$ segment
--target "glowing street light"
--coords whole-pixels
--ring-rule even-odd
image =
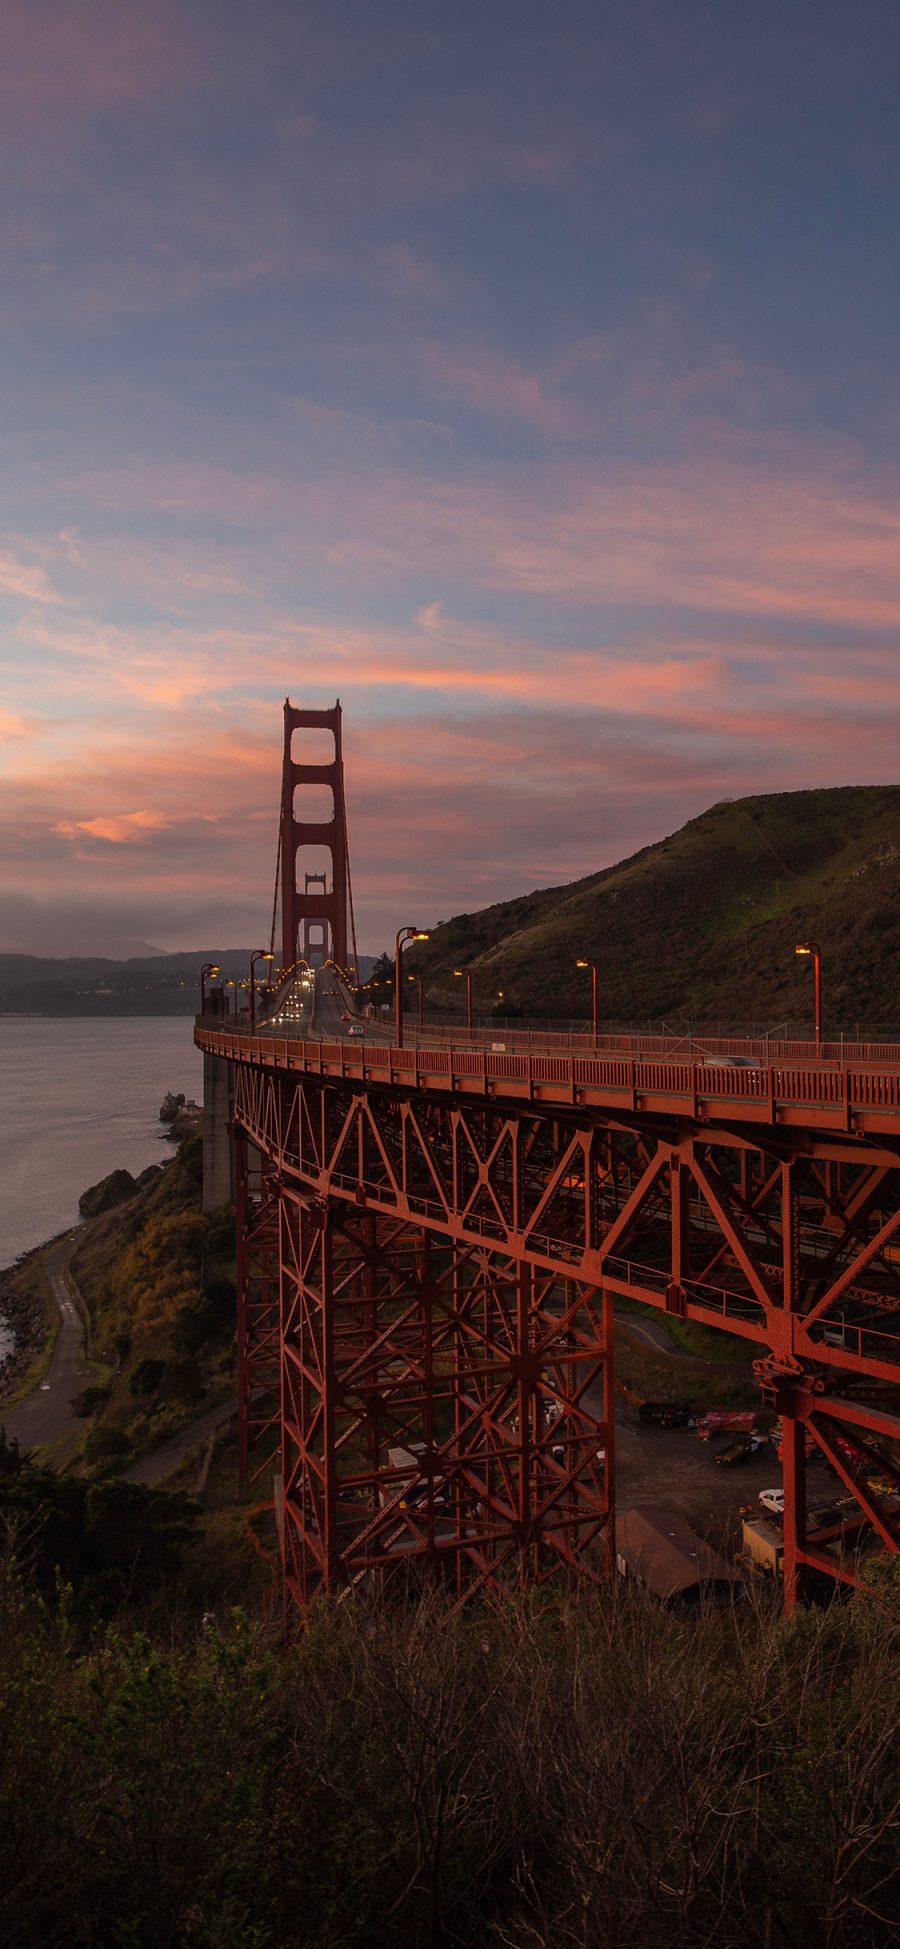
[[[593,1039],[595,1046],[598,1038],[598,969],[595,961],[588,959],[577,959],[576,967],[583,970],[590,969],[592,977],[592,1003],[593,1025]]]
[[[256,1015],[256,988],[254,972],[256,962],[260,960],[271,963],[276,959],[273,952],[266,950],[256,950],[251,953],[249,964],[250,1021],[251,1029],[255,1027]]]
[[[398,930],[395,943],[395,1010],[396,1044],[398,1048],[403,1048],[403,992],[401,962],[403,946],[411,940],[428,940],[429,933],[410,925]]]
[[[472,986],[472,975],[469,969],[456,968],[453,972],[455,977],[464,977],[466,981],[467,1005],[467,1032],[471,1036],[473,1029]]]
[[[220,972],[219,966],[212,961],[202,965],[200,973],[201,1016],[205,1011],[206,989],[206,980],[217,976]]]
[[[822,1000],[821,955],[818,944],[810,942],[796,945],[795,953],[800,956],[809,956],[813,958],[815,987],[815,1038],[817,1055],[821,1053],[822,1033]]]

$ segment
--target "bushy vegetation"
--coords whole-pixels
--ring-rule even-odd
[[[79,1395],[77,1412],[98,1417],[82,1451],[89,1466],[105,1466],[160,1438],[192,1409],[229,1386],[234,1356],[235,1289],[233,1212],[228,1208],[208,1215],[201,1211],[202,1156],[200,1139],[183,1142],[175,1158],[126,1205],[94,1221],[78,1245],[73,1270],[91,1315],[94,1352],[106,1366],[109,1378]]]
[[[67,1619],[84,1630],[126,1608],[145,1607],[176,1581],[185,1545],[193,1538],[198,1515],[196,1505],[184,1494],[170,1494],[119,1481],[78,1478],[37,1465],[0,1431],[0,1534],[10,1566],[15,1566],[38,1596],[54,1606],[65,1589]],[[115,1435],[118,1431],[97,1429],[91,1437]]]
[[[10,1949],[119,1945],[126,1949],[412,1949],[698,1949],[714,1943],[725,1949],[878,1949],[896,1941],[900,1773],[896,1655],[900,1598],[893,1565],[871,1593],[787,1620],[765,1610],[679,1623],[632,1594],[538,1595],[455,1610],[435,1593],[320,1604],[288,1649],[238,1614],[176,1636],[109,1627],[87,1645],[73,1636],[65,1601],[40,1601],[9,1568],[0,1600],[0,1880]]]

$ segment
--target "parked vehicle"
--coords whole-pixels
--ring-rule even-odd
[[[749,1435],[754,1431],[756,1419],[755,1411],[721,1409],[708,1411],[705,1415],[693,1418],[691,1424],[697,1439],[707,1441],[714,1436],[727,1433],[734,1435],[739,1433]]]
[[[779,1516],[784,1516],[784,1490],[780,1487],[774,1487],[759,1491],[758,1498],[760,1505],[770,1513]]]
[[[717,1464],[723,1466],[739,1466],[748,1461],[752,1452],[750,1441],[744,1437],[738,1436],[735,1440],[715,1455],[714,1459]]]
[[[642,1425],[656,1426],[670,1428],[685,1425],[690,1418],[692,1412],[690,1403],[643,1400],[638,1409],[638,1417]]]

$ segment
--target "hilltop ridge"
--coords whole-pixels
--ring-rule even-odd
[[[424,971],[434,997],[461,1002],[453,967],[472,968],[477,1009],[487,1010],[502,987],[506,1001],[529,1015],[586,1018],[590,1012],[590,978],[574,966],[580,955],[596,958],[600,971],[600,1012],[607,1020],[678,1019],[779,1024],[812,1022],[811,971],[794,954],[795,942],[814,938],[822,946],[827,1022],[834,1031],[900,1025],[897,971],[900,958],[900,785],[827,788],[722,800],[675,832],[617,864],[564,886],[544,889],[444,922],[406,964]]]

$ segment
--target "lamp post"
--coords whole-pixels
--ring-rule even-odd
[[[580,969],[590,969],[592,978],[592,1003],[593,1025],[593,1039],[595,1046],[598,1038],[598,969],[595,961],[587,959],[578,959],[575,966]]]
[[[815,1039],[817,1056],[821,1053],[822,1033],[822,1000],[821,953],[818,944],[811,942],[796,945],[795,953],[800,956],[809,956],[813,958],[815,987]]]
[[[220,972],[219,965],[209,961],[201,967],[200,976],[201,1015],[205,1013],[206,983],[207,978],[216,977]]]
[[[254,970],[257,961],[273,962],[275,958],[273,952],[266,950],[256,950],[251,953],[249,964],[250,1021],[251,1029],[255,1027],[256,1017],[256,992]]]
[[[399,929],[395,941],[395,1010],[396,1044],[398,1048],[403,1048],[403,993],[401,959],[403,945],[412,940],[427,940],[430,934],[412,926]]]
[[[472,989],[472,976],[470,970],[458,968],[453,971],[455,977],[464,977],[466,981],[467,1023],[467,1032],[471,1037],[473,1030]]]

